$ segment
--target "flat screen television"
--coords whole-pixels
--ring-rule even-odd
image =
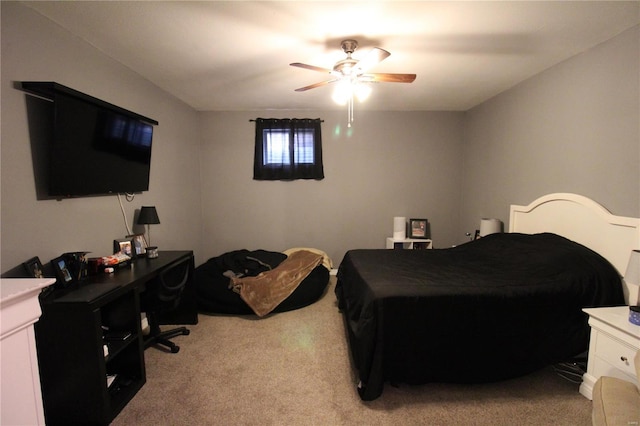
[[[135,193],[149,190],[149,184],[153,131],[153,126],[158,124],[156,121],[56,83],[46,82],[22,82],[22,89],[52,101],[52,107],[48,109],[53,116],[48,119],[52,130],[46,141],[46,188],[49,196],[61,198],[119,193]]]

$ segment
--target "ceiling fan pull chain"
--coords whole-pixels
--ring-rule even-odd
[[[348,104],[348,128],[350,128],[353,121],[353,94],[351,93],[349,97]]]

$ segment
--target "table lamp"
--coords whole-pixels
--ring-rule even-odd
[[[151,246],[150,231],[150,224],[160,224],[159,218],[156,210],[155,206],[142,206],[139,213],[137,223],[142,225],[146,225],[148,238],[147,239],[147,257],[152,258],[158,255],[156,246]]]
[[[629,287],[629,303],[630,307],[629,320],[636,325],[640,325],[640,306],[638,306],[640,299],[637,287],[634,292],[630,286],[632,285],[636,287],[640,286],[640,250],[632,250],[630,255],[628,264],[624,278],[625,281]]]
[[[490,234],[496,233],[500,233],[502,229],[502,223],[499,219],[489,218],[482,218],[480,225],[479,237],[483,237]]]
[[[393,239],[396,240],[404,240],[406,237],[406,226],[407,226],[405,217],[394,217],[394,226]]]

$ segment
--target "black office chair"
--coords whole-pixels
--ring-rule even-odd
[[[187,335],[191,332],[185,327],[180,327],[165,331],[160,331],[159,314],[173,310],[179,305],[182,293],[189,277],[191,262],[192,260],[188,259],[173,266],[168,267],[155,279],[147,283],[145,291],[141,295],[141,311],[146,312],[150,328],[150,334],[145,338],[144,343],[145,349],[151,346],[161,345],[167,347],[171,353],[177,353],[181,348],[168,339],[181,335]]]

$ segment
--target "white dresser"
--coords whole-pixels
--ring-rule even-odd
[[[34,330],[33,325],[39,319],[41,312],[38,296],[41,289],[55,283],[55,279],[51,278],[39,279],[4,279],[0,280],[0,323],[1,333],[0,337],[1,399],[1,415],[0,424],[7,425],[45,425],[44,416]]]
[[[636,377],[633,361],[636,353],[640,348],[640,327],[628,321],[629,309],[628,305],[618,307],[590,308],[582,310],[589,315],[589,323],[591,330],[587,371],[583,376],[583,381],[580,387],[580,393],[589,399],[592,399],[592,390],[597,379],[602,376],[609,376],[618,378],[638,384]]]

